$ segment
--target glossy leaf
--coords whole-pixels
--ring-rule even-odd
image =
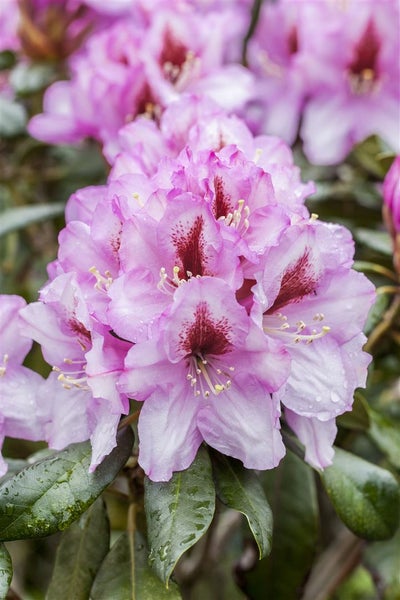
[[[389,471],[381,468],[343,450],[336,448],[333,464],[321,473],[321,479],[336,511],[347,527],[357,535],[366,539],[379,540],[388,538],[394,534],[399,521],[400,495],[399,485]]]
[[[367,402],[360,393],[356,392],[353,405],[352,410],[341,415],[337,419],[337,424],[348,429],[364,431],[364,430],[368,429],[370,422]]]
[[[379,577],[381,583],[381,587],[385,587],[385,598],[394,600],[400,597],[400,527],[392,539],[383,541],[377,542],[368,545],[364,553],[364,562],[374,575]]]
[[[113,480],[129,456],[133,442],[133,434],[130,428],[125,428],[119,432],[117,445],[93,473],[88,472],[91,458],[91,446],[89,442],[74,444],[65,449],[26,468],[0,485],[0,540],[11,540],[45,536],[60,530],[64,530],[84,512]]]
[[[7,598],[7,593],[11,584],[13,573],[12,561],[7,549],[4,544],[0,543],[0,600]]]
[[[37,204],[33,206],[27,206],[10,209],[2,213],[0,227],[0,237],[8,233],[25,227],[33,223],[46,220],[63,214],[66,206],[62,203],[54,203],[50,204]]]
[[[175,473],[169,482],[153,482],[146,477],[145,482],[145,507],[147,520],[150,549],[150,561],[160,578],[167,584],[174,568],[181,555],[192,546],[204,535],[212,520],[215,508],[215,491],[212,476],[211,464],[207,451],[201,447],[196,458],[192,464],[187,470]]]
[[[110,535],[108,517],[102,500],[98,499],[81,518],[63,533],[57,552],[55,565],[51,581],[46,596],[46,600],[85,600],[89,597],[92,584],[95,576],[101,564],[109,549]]]
[[[15,101],[9,99],[3,96],[0,96],[0,136],[5,137],[11,137],[22,133],[25,129],[27,118],[26,110],[23,105]]]
[[[272,510],[274,522],[271,554],[258,563],[253,571],[246,575],[247,583],[245,590],[251,598],[270,598],[274,600],[286,600],[297,597],[297,591],[301,586],[311,566],[315,554],[318,532],[318,510],[314,474],[311,468],[288,449],[286,456],[276,469],[263,473],[264,488]]]
[[[370,437],[380,450],[385,453],[391,463],[400,470],[400,431],[398,423],[395,422],[389,418],[370,409],[370,427],[368,432]]]
[[[96,577],[90,596],[92,600],[136,600],[177,600],[181,598],[177,586],[171,582],[168,590],[148,564],[148,552],[143,539],[137,531],[135,534],[127,533],[122,534],[115,543],[106,557]]]
[[[272,512],[259,479],[255,472],[245,468],[239,461],[217,453],[212,453],[212,459],[217,495],[224,504],[242,513],[246,517],[259,549],[260,558],[266,556],[271,551],[273,521]]]
[[[374,251],[378,251],[385,255],[392,255],[393,251],[392,242],[390,237],[388,233],[384,231],[377,231],[365,228],[356,228],[354,231],[354,236],[357,241],[374,250]]]

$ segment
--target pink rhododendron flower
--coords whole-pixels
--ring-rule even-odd
[[[289,2],[280,1],[275,3],[265,2],[262,6],[255,33],[249,42],[248,51],[249,68],[257,75],[257,100],[256,105],[260,113],[258,126],[266,133],[279,136],[292,145],[297,136],[301,114],[310,88],[310,62],[313,53],[307,33],[304,29],[304,20],[310,17],[312,2],[305,1]]]
[[[128,17],[120,20],[105,31],[91,36],[83,52],[71,58],[70,65],[72,76],[71,82],[57,82],[46,91],[44,102],[44,113],[33,118],[29,126],[31,134],[46,141],[55,142],[73,142],[88,136],[98,139],[106,145],[105,152],[108,157],[115,154],[115,138],[120,127],[140,114],[146,114],[153,118],[158,118],[165,107],[185,91],[211,96],[220,104],[230,110],[241,110],[252,95],[253,78],[246,69],[234,61],[239,59],[241,38],[244,26],[240,12],[232,8],[219,12],[215,10],[206,11],[200,18],[196,10],[187,6],[178,10],[163,5],[152,13],[150,22],[146,25]],[[236,57],[232,58],[227,48],[237,47]],[[214,33],[210,39],[209,30]]]
[[[323,450],[318,462],[314,450],[309,448],[319,439],[324,440],[325,428],[318,429],[315,419],[323,423],[330,422],[329,428],[332,438],[334,429],[334,417],[351,408],[354,388],[365,385],[366,369],[371,358],[361,352],[366,340],[361,331],[367,313],[374,298],[373,287],[363,275],[349,269],[352,263],[353,245],[349,232],[343,228],[312,220],[297,223],[288,228],[277,247],[271,248],[264,258],[265,269],[254,289],[254,293],[262,308],[264,330],[268,336],[277,337],[285,342],[285,347],[292,359],[290,375],[286,383],[277,393],[281,401],[289,410],[289,422],[295,431],[301,431],[300,438],[313,465],[320,468],[329,465],[334,451]],[[331,375],[329,382],[325,379],[328,371]],[[300,425],[305,420],[306,425]]]
[[[45,439],[45,424],[46,420],[45,409],[41,404],[39,391],[44,379],[35,372],[23,366],[22,363],[32,344],[32,340],[21,335],[21,323],[19,317],[19,312],[26,304],[23,298],[13,295],[0,295],[0,445],[2,445],[5,436],[20,438],[36,441]],[[0,454],[0,476],[7,472],[7,465]]]
[[[396,151],[400,151],[400,65],[398,59],[400,52],[400,41],[398,25],[400,16],[398,0],[387,0],[378,3],[371,1],[359,2],[354,0],[344,3],[331,3],[326,0],[319,3],[314,24],[310,24],[309,36],[313,44],[316,58],[314,75],[314,85],[304,111],[301,131],[305,152],[310,160],[318,164],[332,164],[342,161],[354,145],[370,135],[377,134]]]
[[[139,419],[139,463],[153,480],[168,480],[174,471],[189,467],[202,441],[222,452],[239,459],[249,468],[274,468],[284,454],[279,418],[284,418],[306,447],[306,460],[319,469],[330,464],[336,428],[335,417],[351,407],[354,389],[365,382],[369,356],[363,353],[362,327],[374,295],[372,286],[362,274],[351,271],[354,248],[349,232],[342,227],[321,223],[305,208],[304,201],[314,190],[313,184],[303,184],[289,147],[275,136],[253,136],[243,121],[227,114],[211,100],[188,95],[170,103],[156,123],[142,118],[125,126],[114,140],[118,150],[107,185],[79,190],[68,202],[66,227],[60,234],[59,255],[49,268],[50,281],[41,292],[40,301],[21,311],[26,324],[26,333],[41,343],[45,358],[59,373],[59,384],[70,388],[70,410],[83,418],[80,434],[91,438],[93,449],[91,469],[113,448],[120,415],[128,412],[128,397],[142,403]],[[46,433],[53,444],[67,443],[68,437],[57,433],[57,423],[68,422],[69,416],[65,409],[53,410]],[[328,367],[332,375],[328,381],[325,376]]]
[[[146,342],[134,346],[127,356],[125,373],[120,380],[120,388],[130,395],[145,401],[140,418],[140,461],[149,476],[156,480],[169,480],[173,471],[189,467],[203,439],[219,450],[241,459],[247,467],[264,469],[276,466],[285,452],[278,430],[279,406],[271,400],[270,392],[276,390],[285,380],[289,364],[284,351],[266,338],[238,303],[231,288],[220,280],[205,276],[191,279],[175,291],[173,302],[168,312],[164,314],[158,328],[159,333]],[[169,417],[175,414],[179,416],[179,427],[176,420]],[[162,461],[158,458],[162,447]]]
[[[41,302],[32,303],[25,308],[20,313],[24,323],[24,332],[40,343],[44,357],[58,374],[57,383],[51,378],[46,388],[46,395],[53,394],[57,384],[71,394],[62,392],[66,408],[52,408],[46,432],[46,439],[57,448],[61,448],[68,435],[56,432],[66,418],[71,418],[66,413],[68,405],[70,413],[81,419],[81,431],[82,439],[91,439],[93,448],[91,466],[93,470],[116,444],[115,438],[120,415],[128,411],[127,398],[116,390],[116,382],[122,368],[124,358],[131,345],[112,336],[109,330],[90,317],[85,299],[72,271],[60,275],[46,285],[41,292]],[[68,443],[78,441],[75,433]]]

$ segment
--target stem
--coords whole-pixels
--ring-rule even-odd
[[[119,430],[131,424],[137,420],[139,416],[141,410],[137,410],[121,420],[118,426],[118,430]]]
[[[400,292],[400,287],[398,286],[388,285],[384,285],[376,289],[376,293],[379,295],[384,294],[399,294]]]
[[[131,582],[131,600],[136,600],[135,585],[135,579],[136,581],[135,572],[135,539],[136,505],[133,501],[129,506],[128,512],[127,527],[130,554]]]
[[[381,339],[390,329],[393,323],[393,322],[400,312],[400,296],[396,296],[392,304],[388,310],[384,314],[381,322],[374,328],[369,337],[369,338],[364,347],[364,350],[372,354],[376,346]]]
[[[321,555],[317,562],[315,563],[305,587],[301,600],[325,600],[330,597],[340,584],[354,569],[359,563],[364,542],[349,531],[343,528],[336,538]]]
[[[365,271],[374,272],[385,276],[398,284],[398,277],[396,273],[385,267],[381,265],[374,263],[366,261],[355,261],[353,266],[355,270],[363,272]]]

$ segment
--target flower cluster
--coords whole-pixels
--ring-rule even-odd
[[[285,452],[280,430],[282,418],[304,443],[307,461],[319,469],[331,463],[336,428],[335,417],[351,407],[355,387],[364,385],[370,357],[361,350],[365,341],[362,328],[375,291],[366,278],[351,269],[354,248],[350,233],[341,226],[320,222],[303,204],[315,186],[302,183],[288,146],[276,137],[253,136],[242,120],[227,114],[210,100],[185,95],[165,109],[158,125],[144,117],[124,127],[115,143],[119,151],[106,186],[86,188],[71,196],[66,213],[67,225],[60,235],[58,259],[48,267],[50,280],[40,292],[40,300],[19,310],[24,333],[40,343],[45,357],[55,372],[49,380],[63,388],[63,407],[47,409],[45,440],[64,418],[79,423],[79,432],[63,425],[63,443],[90,438],[93,446],[92,469],[113,448],[120,415],[129,412],[129,398],[142,403],[139,419],[139,462],[151,479],[168,480],[174,471],[189,467],[203,441],[223,453],[240,459],[247,468],[266,469],[276,467]],[[52,404],[61,402],[56,392]]]
[[[249,14],[240,3],[224,6],[213,3],[206,9],[200,10],[195,3],[185,2],[174,4],[160,0],[152,11],[140,3],[136,10],[119,19],[105,30],[90,37],[83,50],[70,58],[71,81],[57,82],[47,90],[44,99],[44,113],[33,118],[28,129],[34,137],[51,142],[75,142],[89,135],[103,143],[106,156],[112,161],[115,154],[114,141],[119,129],[138,115],[146,114],[150,118],[158,119],[163,109],[184,91],[207,95],[229,110],[240,111],[253,94],[253,78],[250,72],[239,64],[241,45],[248,24]]]
[[[397,25],[400,17],[398,0],[385,0],[378,3],[371,0],[321,0],[317,2],[302,0],[281,0],[275,3],[264,2],[256,32],[249,45],[249,65],[257,76],[258,104],[262,126],[266,132],[280,136],[291,144],[296,138],[301,120],[300,135],[304,144],[304,150],[310,161],[319,164],[338,163],[344,159],[354,144],[373,134],[377,134],[396,151],[400,151],[400,39]]]
[[[343,160],[355,144],[376,133],[396,152],[400,152],[400,43],[398,34],[399,6],[397,0],[384,0],[378,4],[372,0],[319,0],[284,0],[263,3],[257,26],[247,48],[247,68],[241,65],[243,40],[250,23],[250,2],[208,2],[184,0],[172,4],[166,0],[155,0],[151,3],[120,0],[111,5],[94,0],[88,1],[64,0],[53,15],[50,9],[53,3],[25,0],[22,4],[25,28],[20,28],[20,40],[32,56],[70,55],[69,63],[70,81],[55,82],[45,93],[43,114],[34,117],[29,126],[30,133],[39,139],[53,143],[74,143],[89,135],[103,143],[106,158],[112,163],[116,153],[114,142],[119,128],[143,113],[157,121],[164,109],[184,92],[207,95],[226,109],[241,115],[254,132],[280,136],[288,143],[293,143],[299,134],[308,159],[315,164],[334,164]],[[47,31],[50,17],[62,22],[62,12],[67,28],[60,40],[41,34],[42,13],[46,15]],[[15,3],[8,1],[10,7],[4,14],[15,21]],[[75,51],[90,30],[89,38],[81,50]],[[71,21],[73,9],[79,17]],[[31,45],[42,39],[37,49]]]

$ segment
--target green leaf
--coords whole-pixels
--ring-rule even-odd
[[[146,477],[145,482],[145,506],[150,547],[150,561],[158,575],[167,585],[172,572],[180,556],[203,536],[212,521],[215,508],[215,492],[210,459],[205,448],[201,447],[196,458],[187,470],[175,473],[169,482],[153,482]]]
[[[385,312],[388,308],[392,299],[392,295],[383,293],[376,296],[376,300],[374,304],[369,311],[367,320],[364,329],[364,333],[368,336],[373,330],[381,321]]]
[[[244,468],[241,462],[218,453],[212,452],[212,461],[217,494],[221,501],[226,505],[242,513],[247,519],[248,523],[259,549],[260,558],[266,556],[271,551],[273,521],[272,513],[262,486],[257,475],[251,470]]]
[[[8,233],[25,227],[33,223],[50,219],[63,214],[66,206],[62,203],[53,203],[51,204],[39,204],[9,209],[1,214],[0,231],[0,237]]]
[[[98,499],[82,516],[79,521],[73,524],[68,530],[63,533],[57,552],[55,566],[45,600],[85,600],[89,597],[92,584],[95,576],[104,558],[109,550],[110,534],[107,513],[102,500]]]
[[[314,474],[311,468],[289,450],[277,468],[262,474],[266,494],[272,510],[274,522],[271,554],[259,562],[253,571],[246,575],[247,582],[246,591],[251,598],[267,598],[273,600],[286,600],[298,597],[298,590],[302,585],[314,559],[318,533],[318,507]]]
[[[0,540],[12,540],[45,536],[66,528],[84,512],[113,480],[129,456],[133,442],[133,431],[129,428],[125,428],[118,433],[118,444],[93,473],[88,472],[91,458],[91,446],[89,442],[73,444],[61,451],[26,468],[0,485]]]
[[[12,561],[7,549],[4,544],[0,543],[0,600],[5,600],[8,591],[11,584],[13,574]]]
[[[48,63],[29,63],[19,62],[11,72],[9,80],[12,87],[19,94],[30,94],[44,88],[49,85],[54,77],[54,68]]]
[[[365,228],[358,227],[353,232],[354,236],[357,241],[374,250],[386,255],[390,256],[393,254],[393,250],[392,241],[389,234],[384,231],[377,231]]]
[[[370,427],[368,433],[370,437],[379,449],[387,456],[389,460],[396,468],[400,469],[400,429],[398,424],[388,417],[369,409],[370,421]]]
[[[7,70],[11,68],[15,65],[16,61],[16,57],[15,53],[10,50],[4,50],[0,52],[0,71],[3,70]]]
[[[364,431],[368,428],[370,423],[369,414],[369,408],[367,403],[361,393],[357,392],[355,394],[352,410],[341,415],[337,419],[337,424],[348,429]]]
[[[152,570],[148,563],[148,552],[144,541],[138,531],[133,534],[124,533],[117,540],[106,557],[96,577],[90,596],[92,600],[140,600],[177,600],[181,598],[180,594],[176,585],[171,582],[168,590]]]
[[[27,118],[27,114],[24,106],[13,100],[0,96],[0,136],[7,137],[11,137],[22,133],[25,129]]]
[[[336,448],[333,464],[321,473],[321,478],[327,493],[338,515],[350,530],[360,537],[371,540],[379,540],[391,537],[396,529],[399,521],[400,495],[399,485],[389,471],[385,470],[341,449]]]
[[[378,575],[381,582],[387,588],[392,591],[396,590],[397,594],[383,596],[386,598],[392,598],[393,600],[400,597],[400,527],[392,539],[369,544],[364,553],[363,561],[366,565],[376,577]]]

